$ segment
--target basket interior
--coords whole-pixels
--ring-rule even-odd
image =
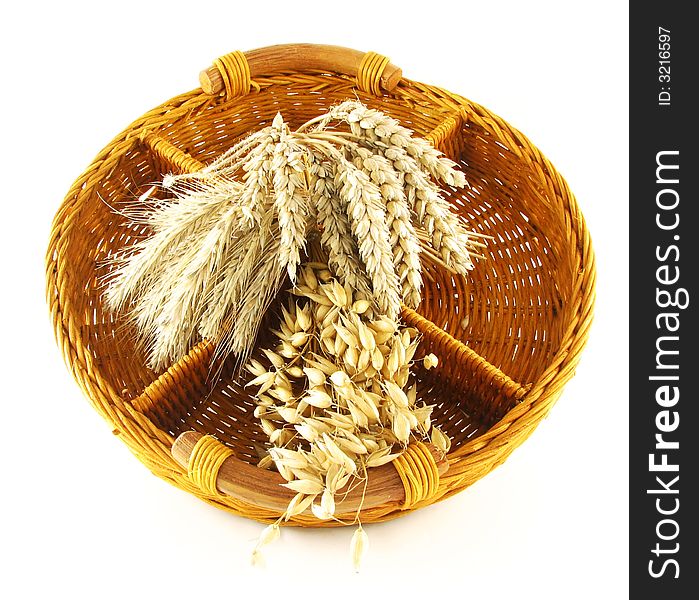
[[[522,386],[535,382],[551,363],[566,327],[568,298],[574,258],[556,202],[549,194],[540,170],[520,157],[519,150],[476,121],[459,119],[459,126],[440,148],[463,168],[472,187],[464,191],[445,189],[445,193],[473,230],[493,236],[485,252],[486,256],[466,278],[454,277],[434,264],[428,267],[420,314],[470,348]],[[93,188],[80,190],[73,226],[65,239],[76,289],[80,290],[67,310],[80,325],[81,339],[101,377],[126,400],[138,404],[146,389],[156,387],[170,400],[145,411],[160,428],[173,436],[190,429],[212,434],[233,448],[240,459],[257,462],[256,445],[266,441],[253,416],[254,401],[244,389],[244,381],[225,370],[213,385],[207,378],[209,353],[196,351],[184,361],[200,376],[178,377],[148,370],[131,325],[102,307],[101,295],[109,275],[106,259],[150,233],[145,228],[131,226],[119,212],[165,174],[179,168],[161,155],[143,138],[135,141]],[[310,83],[272,83],[260,94],[252,93],[229,102],[220,99],[160,128],[155,134],[204,164],[226,150],[240,137],[269,124],[279,110],[292,127],[320,114],[338,101],[354,97],[393,116],[420,135],[427,135],[452,115],[447,109],[405,103],[400,97],[378,97],[358,94],[351,81],[328,77],[328,86],[319,86],[316,78]],[[488,429],[517,401],[506,397],[495,410],[464,381],[417,369],[419,397],[435,405],[434,419],[452,439],[453,449]]]

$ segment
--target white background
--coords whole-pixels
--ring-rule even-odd
[[[129,598],[360,597],[438,598],[445,594],[476,598],[622,598],[627,595],[628,477],[628,331],[628,145],[628,3],[594,0],[583,3],[527,2],[271,2],[5,3],[0,38],[3,69],[1,168],[2,345],[3,455],[1,487],[0,595],[4,598]],[[588,221],[598,260],[598,298],[594,328],[577,372],[550,415],[505,464],[458,496],[388,524],[367,527],[372,547],[360,575],[352,573],[347,552],[352,530],[286,530],[268,553],[266,570],[249,567],[248,554],[262,526],[217,510],[154,477],[124,447],[88,403],[66,369],[55,344],[44,298],[44,257],[51,220],[72,182],[111,138],[148,109],[197,85],[197,72],[223,53],[288,42],[328,43],[384,53],[412,79],[442,86],[488,107],[530,137],[568,181]]]

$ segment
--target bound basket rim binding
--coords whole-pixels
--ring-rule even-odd
[[[484,426],[462,436],[443,461],[426,446],[413,445],[405,460],[381,467],[362,511],[362,522],[386,520],[450,496],[487,474],[527,438],[551,408],[575,370],[591,325],[596,272],[589,232],[575,200],[563,178],[527,137],[485,108],[449,91],[403,78],[402,71],[382,55],[326,45],[290,44],[226,54],[200,74],[201,89],[181,94],[144,114],[114,138],[71,187],[53,222],[47,256],[47,297],[57,340],[67,364],[86,396],[131,450],[155,474],[221,508],[268,523],[284,512],[274,474],[251,467],[244,453],[201,432],[173,431],[173,425],[191,418],[187,397],[203,387],[212,346],[204,341],[179,362],[147,381],[107,340],[118,335],[109,319],[97,322],[94,289],[98,250],[90,247],[86,261],[74,261],[79,230],[105,226],[86,209],[108,179],[134,161],[132,172],[148,169],[151,162],[182,172],[202,169],[208,156],[199,149],[216,142],[211,132],[180,147],[175,131],[179,123],[200,115],[213,119],[228,111],[242,110],[242,102],[270,98],[281,111],[297,89],[322,99],[336,93],[360,95],[381,106],[407,112],[416,130],[429,121],[431,128],[423,135],[444,152],[462,155],[465,137],[489,152],[497,151],[527,176],[515,171],[484,172],[484,179],[495,179],[514,205],[523,186],[527,186],[527,208],[544,215],[543,222],[556,229],[555,236],[530,216],[518,226],[523,250],[536,241],[553,239],[543,252],[556,257],[555,303],[539,297],[540,307],[518,308],[505,295],[482,312],[484,323],[499,311],[529,310],[531,315],[556,318],[556,335],[544,331],[550,351],[539,350],[534,359],[544,362],[529,370],[534,375],[521,382],[478,353],[450,321],[442,327],[428,317],[463,308],[468,301],[462,290],[437,299],[429,316],[405,308],[402,319],[422,332],[428,349],[446,357],[437,382],[422,373],[425,385],[450,398],[470,385],[477,388]],[[114,370],[130,371],[122,380],[145,381],[141,390],[119,389]],[[335,526],[306,513],[291,518],[290,525]],[[501,281],[480,283],[489,290],[517,290],[515,275]],[[514,330],[497,342],[515,356],[519,349]],[[348,497],[340,512],[351,513],[356,507],[356,499]],[[501,260],[520,260],[507,249]],[[459,409],[466,420],[474,405]],[[433,295],[444,294],[441,278]],[[97,245],[119,243],[96,237]],[[453,428],[462,427],[450,416]],[[123,180],[124,192],[131,184]]]

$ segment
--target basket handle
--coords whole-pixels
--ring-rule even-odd
[[[296,493],[282,486],[285,481],[279,473],[254,466],[236,458],[231,450],[213,438],[194,431],[188,431],[179,435],[172,447],[171,453],[176,462],[185,468],[193,481],[211,495],[224,494],[247,504],[282,513]],[[407,451],[413,457],[411,462],[402,464],[398,459],[393,463],[371,468],[365,490],[362,482],[358,485],[348,484],[348,492],[338,491],[337,514],[353,514],[360,508],[364,510],[400,503],[402,509],[409,509],[435,495],[440,476],[448,470],[448,460],[430,444],[424,444],[419,452],[412,443]],[[431,484],[417,485],[422,493],[415,493],[415,483],[428,468],[413,467],[416,472],[405,473],[413,464],[426,461],[432,465],[434,473]],[[205,474],[195,472],[203,469]]]
[[[333,72],[357,77],[359,87],[373,93],[378,94],[383,90],[390,92],[397,86],[402,77],[402,70],[389,62],[387,58],[372,52],[364,52],[339,46],[314,44],[282,44],[251,50],[244,53],[236,52],[224,56],[217,60],[214,65],[202,71],[199,78],[202,89],[206,94],[218,94],[227,88],[226,79],[242,78],[248,85],[236,87],[237,95],[249,92],[249,80],[256,77],[280,75],[287,73],[308,71]]]

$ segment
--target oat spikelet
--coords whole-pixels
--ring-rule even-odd
[[[424,357],[423,362],[424,368],[427,370],[431,369],[437,366],[439,362],[438,358],[435,354],[431,353]]]
[[[360,570],[362,561],[368,550],[369,542],[368,536],[360,524],[353,534],[350,545],[350,553],[354,570],[358,573]]]
[[[280,528],[278,522],[276,522],[263,529],[253,550],[251,558],[252,564],[255,566],[261,566],[264,564],[263,549],[279,539],[280,535]]]
[[[332,276],[323,262],[302,264],[288,305],[281,305],[278,329],[273,330],[278,342],[259,350],[259,357],[249,361],[247,369],[255,378],[247,384],[256,390],[255,415],[268,438],[267,455],[262,457],[265,467],[274,466],[286,482],[283,486],[297,493],[281,518],[287,520],[306,511],[321,520],[335,519],[339,503],[347,489],[366,480],[366,469],[387,464],[402,454],[412,439],[427,439],[430,433],[432,406],[418,402],[416,383],[410,381],[410,371],[419,339],[417,331],[379,313],[369,300],[355,300],[355,293]]]

